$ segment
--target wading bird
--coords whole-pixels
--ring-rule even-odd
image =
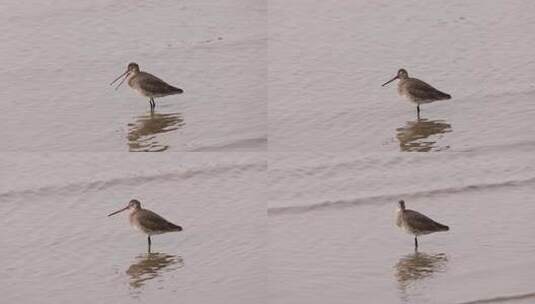
[[[159,215],[147,209],[141,208],[141,204],[137,199],[132,199],[126,207],[110,214],[107,216],[111,216],[126,210],[130,211],[129,219],[132,226],[148,236],[148,252],[151,253],[151,235],[155,235],[170,232],[175,232],[182,231],[182,227],[174,224],[168,221]]]
[[[409,77],[407,71],[404,69],[400,69],[395,77],[388,81],[381,86],[383,86],[399,78],[398,89],[398,93],[402,96],[404,96],[410,101],[417,104],[417,113],[418,119],[420,116],[420,104],[432,103],[434,101],[450,99],[451,95],[440,91],[436,89],[430,85],[418,79]]]
[[[149,73],[140,70],[138,64],[134,63],[129,63],[127,69],[127,70],[113,81],[110,85],[112,85],[121,78],[124,77],[115,89],[117,90],[127,78],[129,86],[143,96],[148,97],[151,109],[152,112],[155,107],[155,103],[154,98],[177,94],[182,94],[183,90],[170,85],[153,75]]]
[[[404,200],[398,201],[399,207],[396,218],[396,225],[410,234],[415,235],[414,242],[416,251],[418,247],[418,243],[417,236],[422,235],[428,234],[441,231],[448,231],[449,227],[445,225],[441,224],[422,214],[416,211],[410,210],[405,208],[405,204]]]

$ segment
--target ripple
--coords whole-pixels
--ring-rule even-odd
[[[498,303],[513,302],[517,303],[517,301],[527,299],[531,301],[531,300],[535,300],[535,292],[531,292],[531,293],[512,295],[502,296],[491,298],[481,299],[473,301],[460,303],[463,304],[475,304]]]
[[[401,197],[419,198],[420,197],[428,197],[436,195],[458,193],[473,191],[480,191],[486,189],[494,189],[506,187],[511,187],[529,185],[535,183],[535,177],[524,179],[509,180],[492,183],[484,183],[465,185],[458,187],[446,187],[426,190],[422,191],[403,192],[392,194],[385,194],[373,196],[367,196],[350,199],[344,199],[306,204],[307,205],[268,207],[268,216],[300,214],[322,210],[335,209],[339,209],[366,205],[383,204],[391,203]]]
[[[232,151],[232,152],[239,151],[263,151],[267,150],[267,137],[261,137],[259,138],[254,138],[238,140],[233,142],[227,143],[223,145],[217,146],[213,146],[199,147],[191,151],[198,152],[209,152]]]

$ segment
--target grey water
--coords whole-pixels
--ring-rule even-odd
[[[266,4],[262,1],[227,1],[215,3],[211,1],[180,2],[167,0],[123,3],[109,0],[87,1],[69,1],[57,0],[48,2],[30,1],[3,1],[0,10],[2,69],[0,81],[3,85],[0,94],[5,112],[0,133],[3,144],[2,151],[25,152],[58,152],[189,151],[199,149],[210,149],[218,151],[265,151],[267,144],[267,114],[265,85],[267,37],[266,22]],[[139,95],[125,84],[116,91],[108,84],[126,69],[128,62],[137,62],[140,68],[184,90],[184,94],[157,98],[156,116],[139,120],[149,109],[148,99]],[[162,118],[174,114],[176,119]]]
[[[3,225],[0,234],[2,240],[0,285],[2,290],[1,303],[149,303],[154,301],[191,303],[250,302],[262,302],[265,298],[266,271],[264,245],[266,230],[265,205],[266,161],[249,153],[234,153],[230,155],[215,153],[176,153],[162,154],[157,157],[145,154],[99,153],[20,154],[16,156],[0,153],[2,180],[0,188],[0,213]],[[107,218],[108,213],[123,207],[133,198],[140,200],[143,207],[154,211],[185,228],[182,232],[152,236],[152,254],[147,254],[147,237],[131,227],[125,213]]]
[[[218,303],[532,303],[535,299],[534,187],[535,183],[535,114],[534,3],[530,1],[321,1],[317,0],[133,1],[23,1],[0,2],[0,50],[2,65],[0,98],[2,105],[0,164],[0,261],[0,303],[147,303],[151,302]],[[150,113],[148,101],[125,85],[116,91],[109,84],[131,62],[184,90],[184,94],[156,99],[156,110]],[[153,236],[151,254],[146,253],[146,237],[129,227],[126,213],[109,219],[105,214],[123,207],[134,197],[145,206],[184,227],[184,232]],[[400,68],[452,95],[453,99],[424,105],[419,120],[414,106],[398,95],[395,83],[381,87]],[[414,251],[412,238],[393,224],[397,200],[449,226],[451,231],[422,236],[418,253]]]

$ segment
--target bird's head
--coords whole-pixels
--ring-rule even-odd
[[[382,85],[383,86],[384,86],[389,83],[397,79],[406,79],[410,76],[408,76],[408,72],[404,69],[403,68],[399,69],[395,77],[394,77]]]
[[[141,204],[138,200],[134,199],[132,199],[128,204],[127,206],[117,211],[111,213],[107,216],[111,216],[119,213],[126,210],[129,210],[133,211],[141,208]]]

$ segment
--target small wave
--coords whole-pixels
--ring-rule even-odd
[[[300,214],[323,209],[335,209],[366,205],[377,204],[377,201],[383,201],[385,204],[397,200],[401,197],[408,198],[418,198],[444,194],[450,194],[464,192],[515,186],[521,186],[535,183],[535,177],[522,180],[516,180],[494,183],[487,183],[437,189],[425,191],[392,194],[372,196],[347,200],[326,201],[318,203],[298,206],[285,206],[268,208],[268,215],[276,216],[277,215]]]
[[[511,97],[518,98],[518,96],[522,96],[530,98],[534,95],[535,95],[535,91],[531,88],[525,88],[521,90],[505,90],[507,91],[502,90],[489,93],[490,92],[487,92],[483,95],[477,95],[471,96],[472,100],[474,98],[478,98],[487,100],[492,99],[499,100],[504,98],[502,97]]]
[[[465,149],[457,151],[455,152],[504,152],[512,150],[516,152],[524,151],[526,152],[530,152],[535,150],[535,141],[518,141],[520,142],[505,143],[492,145],[478,146]]]
[[[0,199],[5,200],[23,196],[43,196],[56,193],[68,193],[91,190],[101,191],[113,187],[122,185],[135,186],[144,184],[150,182],[160,181],[164,182],[173,181],[178,181],[201,175],[209,175],[220,174],[234,171],[257,170],[266,170],[266,163],[247,163],[245,164],[236,164],[212,166],[208,168],[198,169],[177,170],[172,172],[149,175],[112,178],[105,180],[71,183],[69,184],[45,186],[33,189],[19,190],[8,191],[0,194]]]
[[[495,303],[501,303],[511,301],[523,300],[528,299],[533,299],[535,302],[535,292],[530,293],[516,295],[506,296],[501,296],[492,298],[482,299],[466,302],[458,303],[461,304],[474,304]]]
[[[254,138],[238,140],[227,144],[210,146],[200,147],[190,151],[194,152],[211,152],[230,151],[234,152],[243,151],[267,151],[267,137],[262,137],[260,138]]]

